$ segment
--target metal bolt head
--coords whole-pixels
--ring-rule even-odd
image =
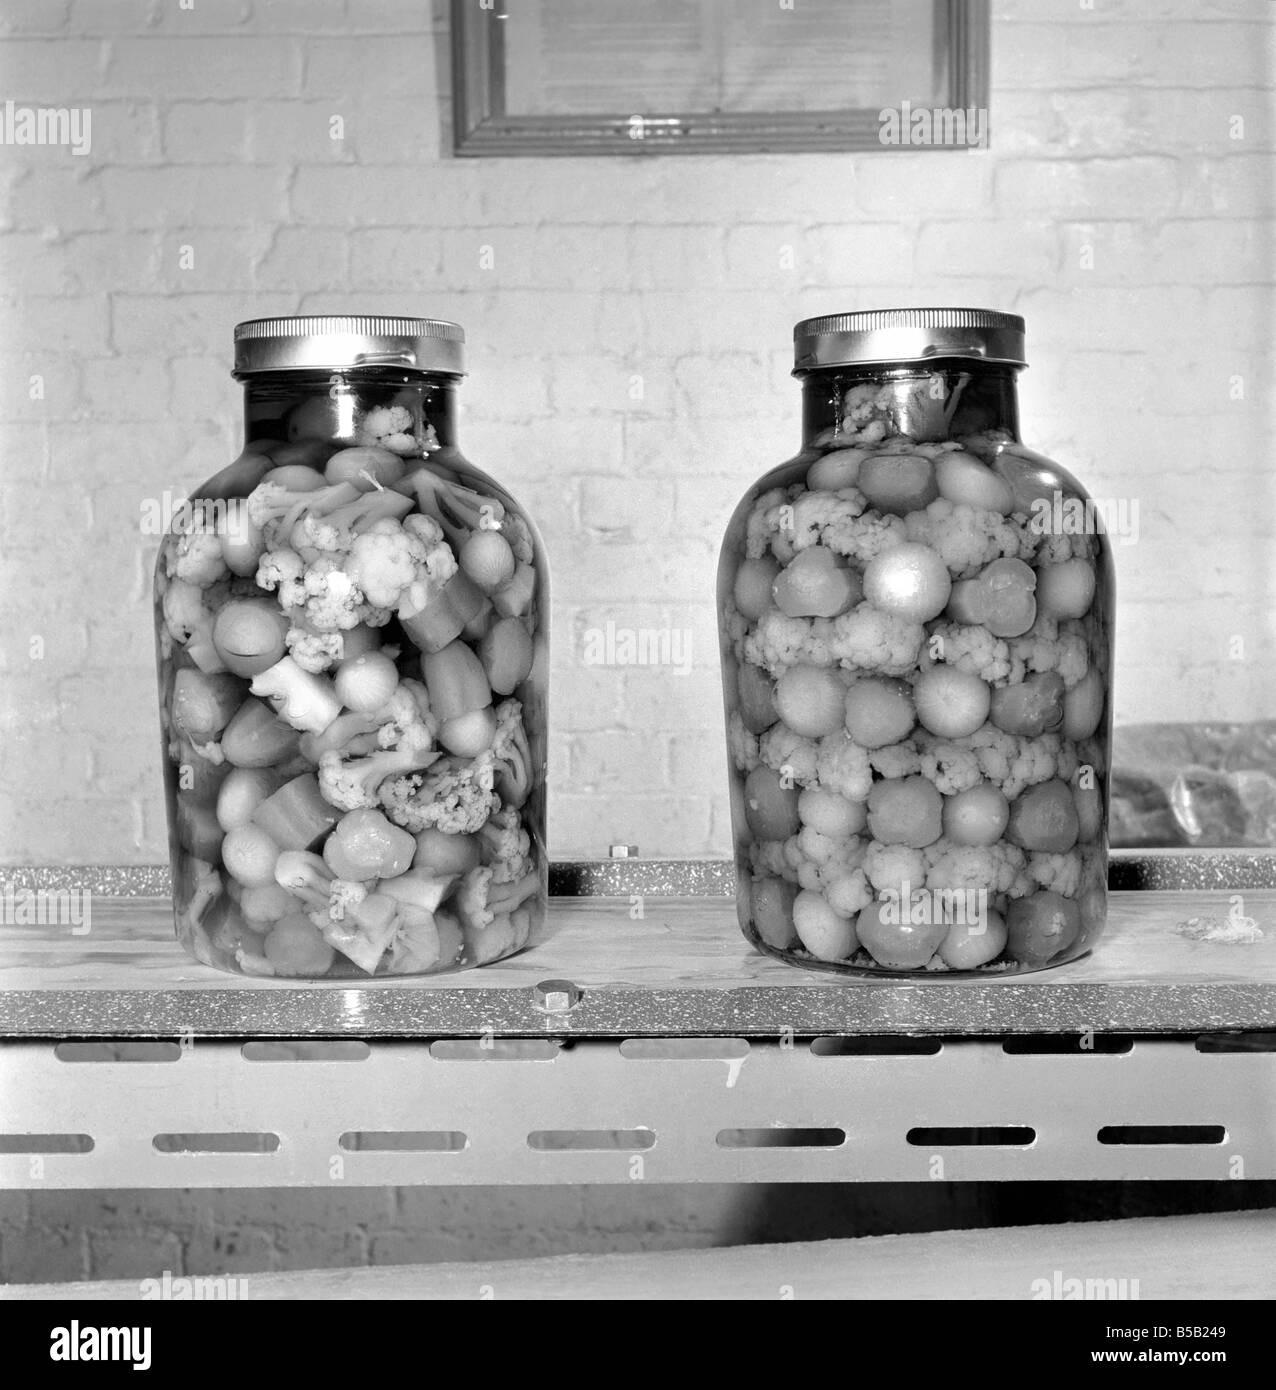
[[[582,996],[582,990],[569,980],[554,979],[540,982],[532,988],[536,1007],[548,1012],[559,1013],[569,1011],[578,1004]]]

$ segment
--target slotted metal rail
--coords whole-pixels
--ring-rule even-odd
[[[1215,1180],[1276,1177],[1276,1052],[1208,1053],[1191,1041],[1137,1040],[1119,1053],[1011,1054],[1000,1041],[955,1040],[926,1053],[817,1052],[808,1039],[787,1044],[718,1039],[636,1053],[633,1040],[514,1045],[499,1039],[451,1053],[425,1041],[376,1042],[342,1059],[323,1058],[322,1044],[277,1045],[252,1061],[251,1044],[201,1040],[153,1060],[63,1060],[52,1043],[7,1044],[1,1057],[6,1074],[24,1079],[5,1096],[5,1131],[28,1136],[28,1151],[0,1155],[0,1182],[6,1187],[221,1187],[531,1183],[882,1181],[1193,1178]]]
[[[172,941],[167,903],[132,899],[95,905],[91,934],[8,928],[0,973],[0,1186],[69,1188],[538,1183],[892,1181],[1276,1178],[1276,892],[1248,890],[1241,906],[1266,932],[1249,946],[1195,939],[1179,930],[1187,919],[1235,913],[1236,893],[1117,893],[1108,936],[1093,959],[1021,979],[970,983],[850,982],[751,954],[723,899],[645,899],[557,900],[544,938],[520,956],[483,970],[431,980],[310,985],[234,980],[185,960]],[[548,979],[569,979],[580,993],[558,1000],[536,986]]]

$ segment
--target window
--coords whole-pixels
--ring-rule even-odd
[[[456,153],[463,156],[885,150],[903,146],[966,149],[988,143],[988,0],[453,0],[452,15]]]

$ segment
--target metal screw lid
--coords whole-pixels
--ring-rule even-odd
[[[795,374],[821,367],[861,364],[923,361],[938,357],[965,357],[1025,367],[1024,346],[1025,321],[1017,315],[988,310],[964,308],[913,308],[842,313],[803,320],[794,327]]]
[[[301,316],[252,320],[237,324],[234,331],[235,355],[234,376],[294,370],[335,370],[374,366],[463,375],[464,329],[449,321],[419,318],[355,316]]]

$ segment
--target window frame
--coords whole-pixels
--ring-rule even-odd
[[[453,96],[453,152],[457,157],[609,155],[646,156],[661,154],[861,152],[911,148],[882,142],[879,108],[852,108],[842,111],[721,113],[669,112],[635,115],[511,116],[503,110],[503,44],[495,4],[487,8],[476,0],[451,0],[451,37]],[[990,0],[933,0],[938,22],[936,32],[947,36],[945,57],[952,110],[988,110],[990,61]],[[955,143],[926,146],[927,150],[968,152],[974,145]]]

